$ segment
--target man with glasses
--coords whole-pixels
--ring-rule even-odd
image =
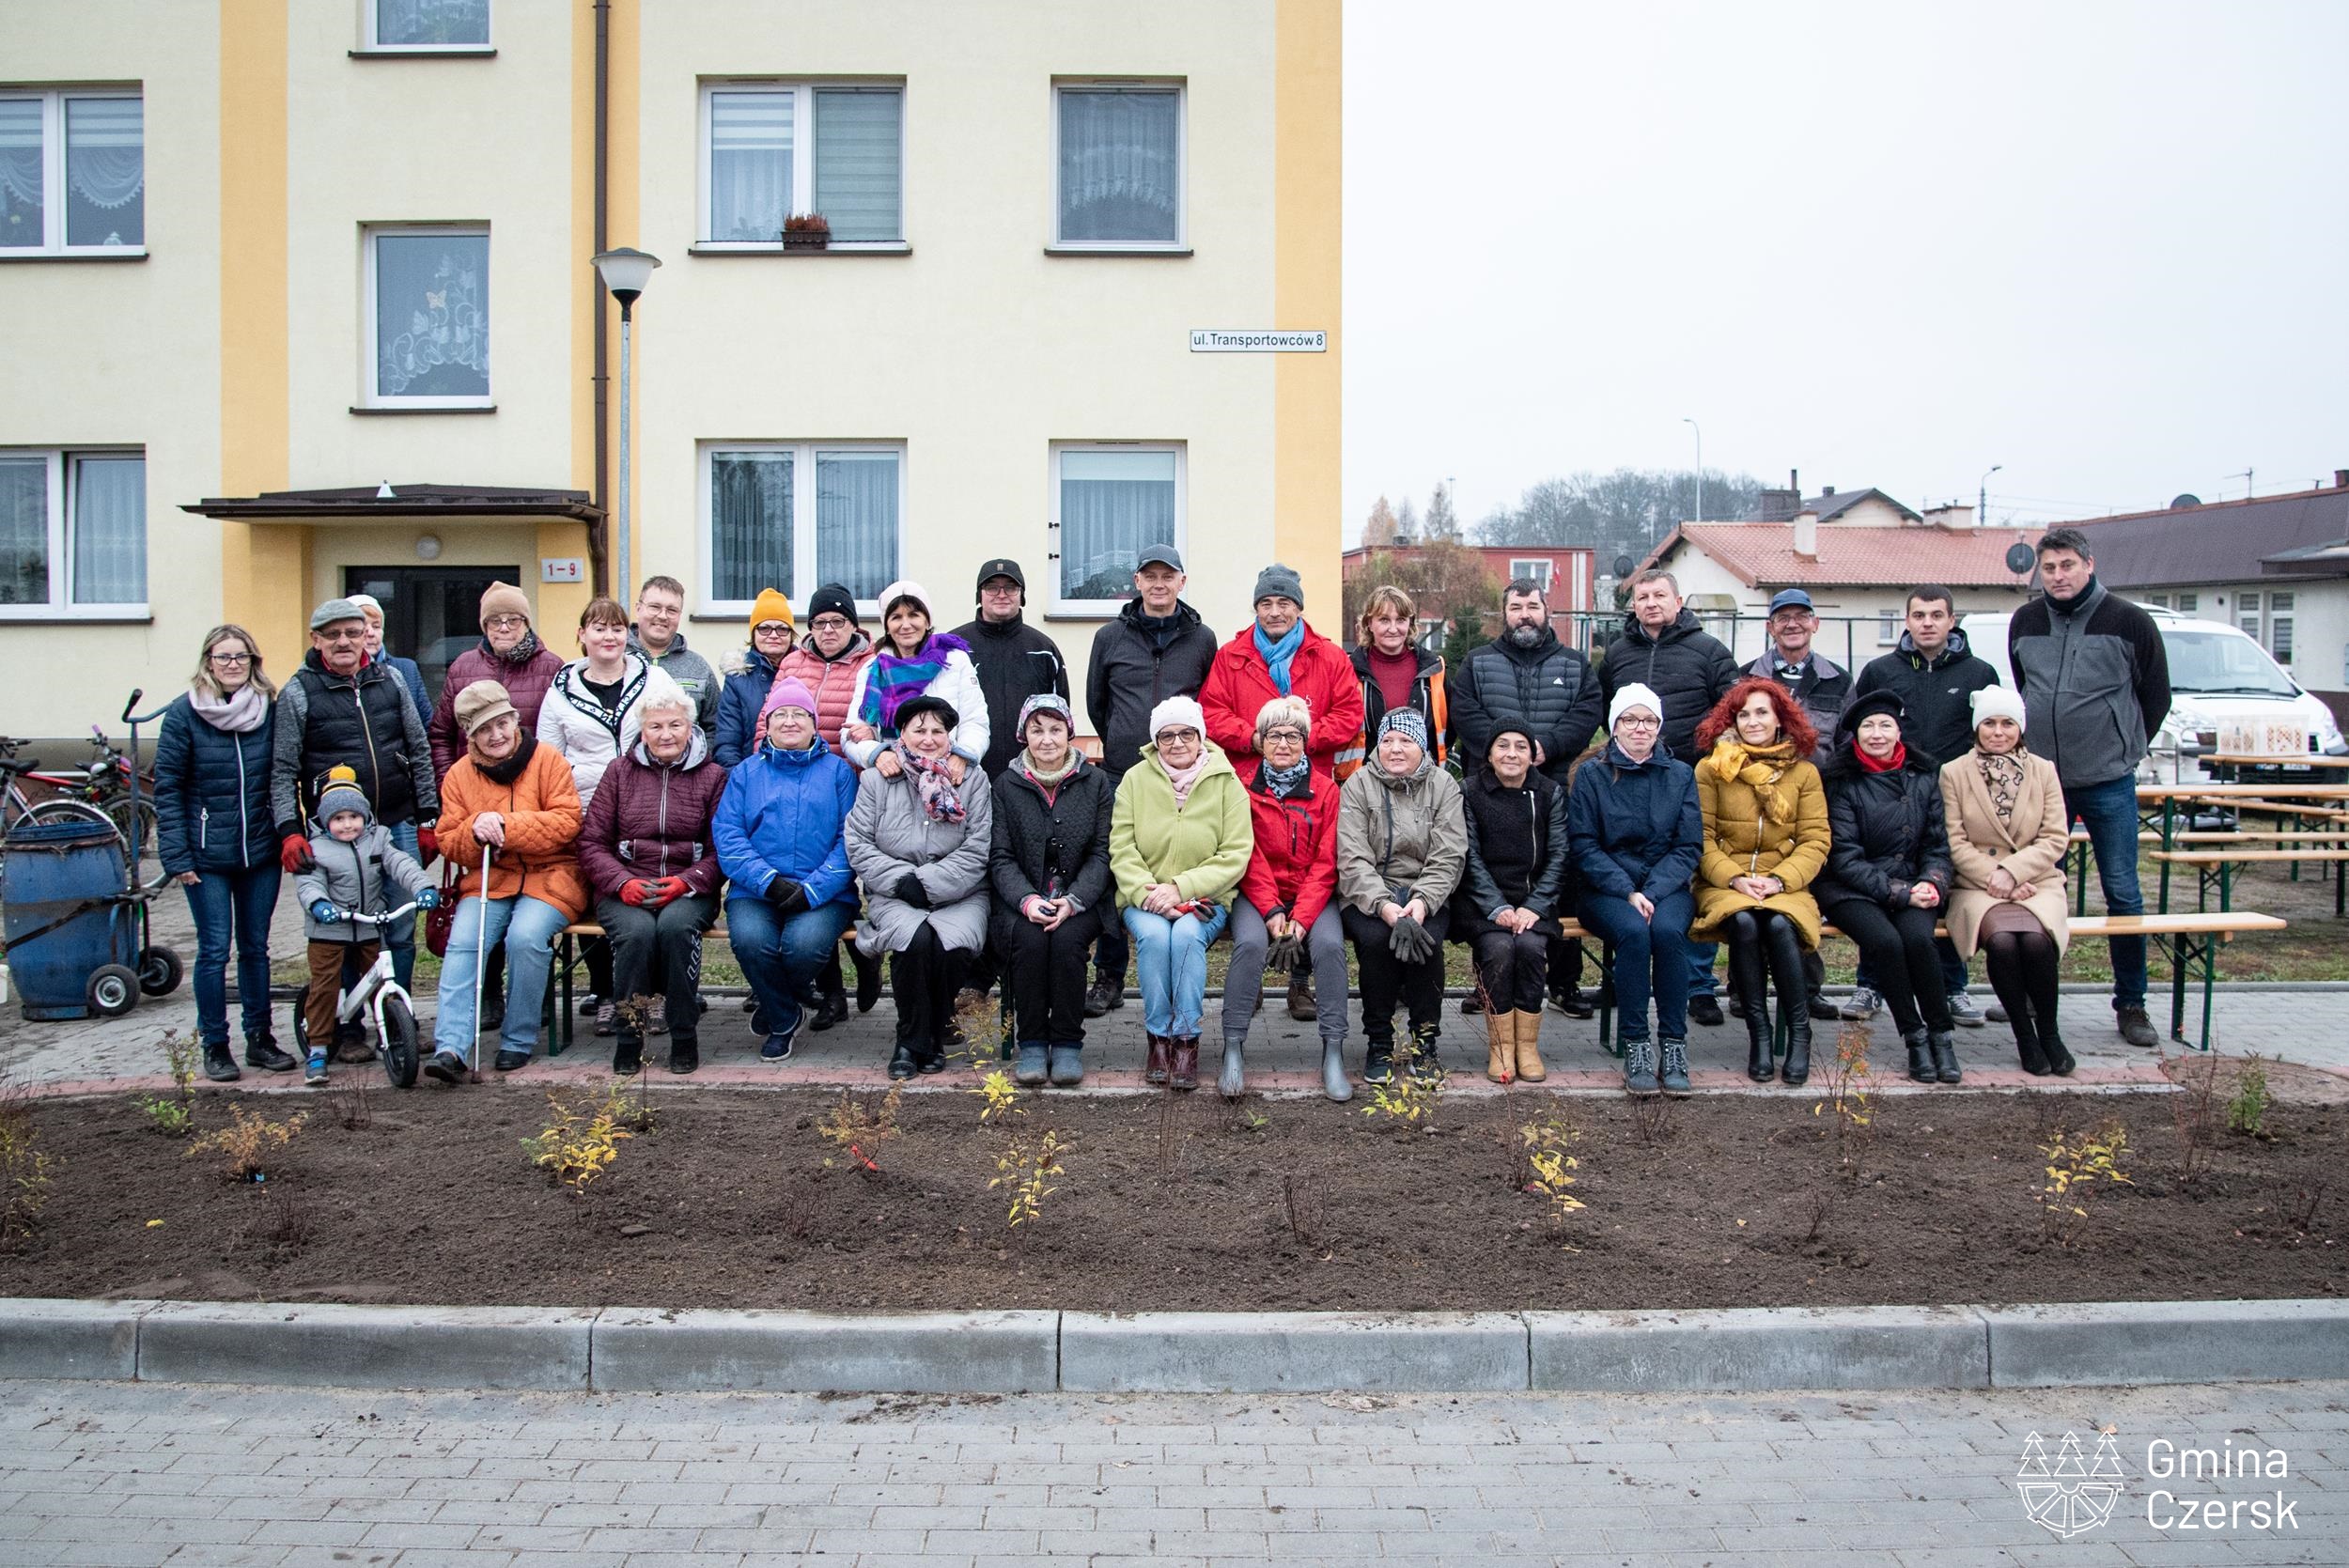
[[[705,659],[690,650],[680,630],[685,603],[683,584],[672,577],[656,575],[644,580],[634,609],[629,645],[651,665],[670,675],[695,704],[696,726],[706,739],[713,739],[721,688],[718,675]]]
[[[1811,761],[1823,767],[1832,748],[1838,720],[1853,699],[1853,676],[1815,649],[1814,639],[1819,623],[1811,596],[1798,586],[1779,591],[1768,603],[1765,649],[1745,673],[1775,680],[1802,706],[1819,737]],[[1838,1006],[1823,997],[1824,965],[1817,949],[1804,953],[1804,972],[1808,989],[1807,1008],[1812,1019],[1830,1020],[1839,1017]]]
[[[305,827],[331,768],[351,767],[381,825],[414,834],[420,861],[438,854],[430,825],[441,810],[424,722],[404,683],[387,665],[366,660],[367,628],[362,609],[345,598],[320,603],[310,619],[310,652],[279,693],[272,764],[270,803],[287,873],[307,871],[314,862]],[[392,953],[396,977],[405,988],[412,981],[414,960],[413,917],[381,927],[383,945]],[[344,1061],[367,1048],[354,1032],[343,1045]]]
[[[1031,695],[1052,694],[1066,700],[1069,691],[1066,660],[1052,637],[1024,622],[1024,573],[1017,561],[999,557],[981,566],[976,588],[979,615],[952,632],[968,644],[990,718],[990,742],[981,763],[992,783],[1022,747],[1016,723],[1022,706]]]
[[[1195,610],[1180,598],[1187,580],[1182,555],[1173,544],[1152,544],[1140,551],[1133,578],[1136,594],[1094,637],[1088,671],[1087,709],[1102,748],[1100,765],[1117,784],[1139,758],[1141,747],[1152,739],[1148,718],[1158,704],[1176,696],[1196,698],[1217,652],[1218,639]],[[1124,930],[1106,921],[1097,951],[1095,982],[1087,994],[1085,1015],[1094,1018],[1123,1005],[1128,946]]]

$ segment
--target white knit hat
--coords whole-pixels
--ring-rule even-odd
[[[1200,732],[1203,737],[1206,727],[1203,708],[1194,698],[1178,694],[1162,700],[1152,708],[1149,719],[1148,735],[1154,740],[1160,732],[1170,726],[1187,726]]]
[[[2008,717],[2020,727],[2027,727],[2026,706],[2021,692],[1999,684],[1977,690],[1969,698],[1973,724],[1977,729],[1986,720],[1997,717]]]
[[[1620,688],[1610,704],[1608,717],[1608,727],[1610,732],[1624,713],[1634,706],[1642,706],[1653,712],[1660,722],[1664,717],[1663,704],[1657,695],[1647,684],[1630,682]]]
[[[877,598],[885,620],[889,608],[899,598],[910,598],[919,604],[935,624],[935,616],[929,594],[920,583],[912,580],[898,580],[887,584]]]

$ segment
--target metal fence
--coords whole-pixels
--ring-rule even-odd
[[[1812,646],[1832,661],[1855,673],[1875,658],[1892,649],[1902,629],[1901,622],[1857,616],[1820,616]],[[1767,615],[1697,610],[1704,629],[1727,645],[1742,665],[1760,657],[1768,644]],[[1626,615],[1623,612],[1554,612],[1551,619],[1562,640],[1588,655],[1620,636]]]

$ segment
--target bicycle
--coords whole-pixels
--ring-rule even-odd
[[[397,1089],[413,1087],[419,1068],[419,1038],[411,997],[394,977],[392,952],[385,946],[366,971],[338,997],[335,1015],[338,1024],[359,1021],[370,1031],[369,1045],[381,1060],[388,1081]],[[412,901],[379,915],[338,910],[336,918],[381,927],[406,917],[420,906]],[[294,1001],[292,1032],[299,1055],[307,1055],[306,992]]]
[[[0,780],[6,780],[5,793],[0,795],[0,838],[22,822],[41,823],[61,820],[114,822],[103,811],[82,797],[101,784],[85,769],[47,770],[39,759],[18,760],[23,741],[0,736]],[[35,802],[21,788],[20,779],[49,786],[62,793]]]
[[[121,717],[132,728],[132,752],[116,749],[96,724],[91,727],[92,761],[78,768],[45,770],[38,761],[15,761],[22,741],[0,737],[0,776],[7,777],[6,806],[0,809],[0,838],[19,821],[101,820],[113,827],[123,845],[127,863],[133,865],[132,885],[147,892],[161,889],[170,880],[161,862],[158,821],[151,779],[136,768],[137,726],[160,716],[163,711],[134,716],[131,710],[144,695],[134,689]],[[19,777],[55,791],[51,797],[35,803],[19,787]]]

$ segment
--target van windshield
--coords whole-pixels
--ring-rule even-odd
[[[2263,649],[2248,636],[2239,633],[2198,631],[2165,628],[2163,631],[2172,691],[2200,694],[2252,694],[2280,697],[2296,696],[2296,689]]]

